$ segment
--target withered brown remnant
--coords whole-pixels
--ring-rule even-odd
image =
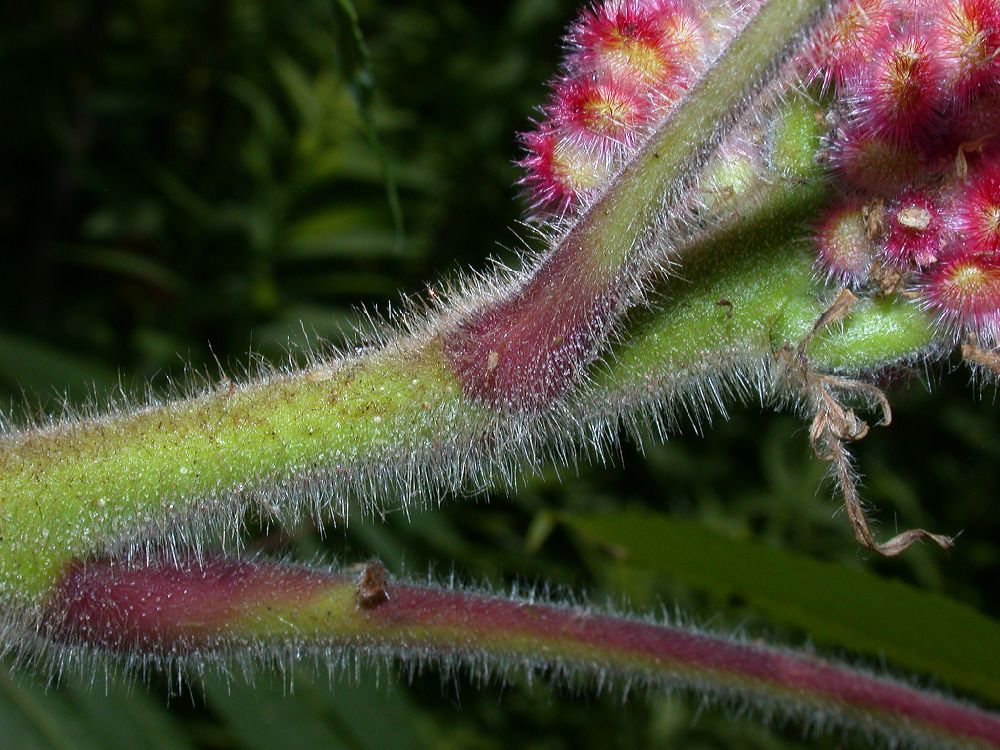
[[[389,579],[386,569],[380,561],[373,559],[361,565],[355,581],[355,602],[359,608],[370,609],[375,607],[389,599],[388,583]]]
[[[846,512],[856,539],[864,547],[886,557],[897,556],[915,542],[924,539],[930,539],[943,548],[952,547],[953,538],[919,529],[906,530],[885,542],[879,542],[872,531],[864,505],[857,488],[857,481],[846,444],[865,438],[870,426],[850,408],[843,405],[840,397],[847,395],[860,396],[871,407],[876,408],[883,414],[879,425],[888,426],[892,419],[890,405],[884,393],[873,385],[854,379],[818,372],[811,367],[806,352],[808,344],[820,330],[847,317],[859,298],[844,288],[830,307],[819,316],[811,330],[794,349],[788,344],[777,353],[786,381],[800,393],[812,416],[810,443],[817,458],[830,464],[832,472],[843,497]]]

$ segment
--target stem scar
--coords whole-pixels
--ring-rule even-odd
[[[389,600],[388,585],[388,574],[385,567],[379,560],[373,559],[361,565],[355,581],[355,589],[354,596],[356,605],[360,609],[371,609]]]

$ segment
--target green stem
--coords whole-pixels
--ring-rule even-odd
[[[667,301],[627,322],[622,342],[573,394],[535,415],[516,415],[470,396],[447,351],[463,318],[451,310],[366,353],[319,361],[304,370],[270,374],[235,387],[228,382],[189,398],[100,417],[66,421],[0,436],[0,598],[36,613],[61,570],[74,559],[135,548],[146,541],[203,543],[207,533],[238,534],[244,512],[251,507],[287,520],[360,506],[367,511],[397,502],[426,501],[459,489],[491,482],[550,456],[545,447],[581,438],[564,424],[611,426],[630,409],[653,408],[658,412],[716,382],[769,381],[768,363],[782,346],[800,340],[822,311],[827,295],[812,279],[807,229],[823,202],[826,189],[812,162],[818,147],[817,121],[807,108],[801,120],[812,125],[783,136],[769,135],[776,157],[735,168],[724,142],[700,168],[685,166],[685,142],[708,146],[720,135],[689,134],[695,141],[676,140],[688,129],[707,126],[705,118],[728,117],[767,76],[760,66],[777,66],[800,25],[813,22],[821,2],[796,3],[790,15],[784,2],[771,2],[746,33],[718,66],[703,90],[695,91],[650,147],[611,190],[626,204],[637,201],[644,191],[700,170],[714,176],[750,172],[725,188],[746,210],[717,210],[717,221],[681,245],[653,247],[656,253],[683,252],[682,275],[661,287]],[[935,335],[926,318],[900,299],[860,304],[840,329],[815,337],[808,351],[817,368],[857,374],[917,357],[932,349]],[[603,220],[599,201],[584,223],[607,230],[587,252],[617,254],[631,248],[634,238],[612,228],[639,207],[615,209]]]
[[[670,279],[658,291],[668,298],[664,304],[633,316],[627,334],[607,359],[608,365],[595,371],[594,404],[625,392],[660,400],[665,392],[679,395],[687,383],[697,386],[708,375],[724,376],[735,368],[755,382],[769,382],[767,363],[785,346],[799,343],[808,333],[838,292],[817,284],[808,230],[825,204],[831,188],[821,180],[792,188],[774,187],[764,209],[745,215],[687,252],[683,278]],[[933,321],[919,309],[895,296],[860,300],[841,327],[825,329],[810,341],[806,351],[816,371],[854,376],[894,364],[905,364],[942,351]]]
[[[663,238],[650,231],[650,226],[687,208],[682,199],[719,144],[749,107],[754,96],[779,73],[788,57],[833,4],[828,0],[780,0],[766,3],[690,95],[686,96],[665,124],[627,166],[577,226],[584,243],[602,254],[604,262],[619,271],[624,267],[635,268],[640,257],[635,246],[651,242],[655,258],[663,258]]]
[[[96,419],[72,421],[4,436],[0,443],[0,590],[25,602],[40,602],[61,568],[71,560],[144,538],[198,538],[215,523],[222,532],[235,530],[248,503],[286,518],[359,504],[368,509],[391,498],[420,499],[508,475],[521,463],[540,460],[536,446],[568,436],[547,418],[511,418],[470,402],[442,361],[439,349],[416,340],[394,342],[375,353],[317,364],[302,371],[273,375],[232,389],[228,384],[196,397]],[[810,329],[830,295],[814,282],[802,228],[822,203],[824,187],[779,190],[763,207],[692,251],[684,279],[669,280],[662,289],[667,301],[632,320],[622,341],[568,406],[576,423],[607,422],[641,402],[660,410],[672,400],[696,393],[706,382],[740,376],[768,380],[766,364],[783,345],[796,342]],[[926,316],[901,299],[888,299],[861,303],[841,328],[818,335],[808,350],[818,369],[855,374],[910,360],[935,349],[934,331]],[[286,488],[277,501],[269,490],[277,484]]]

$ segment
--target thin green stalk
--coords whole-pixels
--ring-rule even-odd
[[[236,387],[226,383],[196,397],[95,419],[82,419],[8,435],[0,439],[0,582],[5,595],[38,602],[64,564],[112,545],[171,535],[199,537],[211,523],[232,529],[249,503],[288,518],[330,507],[345,513],[350,503],[370,508],[400,494],[403,500],[424,498],[511,474],[521,463],[539,460],[538,446],[553,440],[572,441],[572,435],[549,418],[511,419],[470,402],[442,363],[436,346],[422,347],[403,341],[368,355],[318,363],[302,371],[276,374]],[[610,359],[567,407],[578,422],[607,420],[607,407],[645,401],[657,408],[699,387],[707,375],[724,381],[738,365],[760,369],[782,345],[799,340],[823,310],[824,300],[811,277],[809,253],[793,230],[771,236],[766,225],[751,253],[732,253],[732,237],[700,250],[705,267],[688,281],[668,282],[669,300],[635,320]],[[822,369],[857,372],[911,359],[933,347],[934,333],[926,317],[901,300],[887,300],[860,305],[840,331],[827,331],[809,349]],[[771,219],[788,227],[805,220],[814,204],[807,200]],[[264,495],[274,485],[285,486],[285,495]]]
[[[460,299],[448,310],[365,353],[317,359],[305,370],[271,373],[236,386],[229,381],[188,398],[17,431],[0,437],[0,598],[36,609],[66,563],[104,551],[127,549],[145,541],[201,543],[209,534],[235,534],[249,505],[287,520],[333,509],[346,513],[348,505],[381,506],[391,497],[424,499],[512,474],[520,464],[540,460],[539,445],[566,438],[550,406],[536,414],[516,415],[469,390],[468,370],[457,367],[453,347],[477,321],[483,304]],[[501,311],[498,333],[512,351],[536,352],[535,341],[522,339],[524,311],[538,310],[550,344],[565,355],[556,310],[551,304],[553,257],[570,255],[642,257],[642,247],[634,247],[663,204],[650,196],[684,182],[716,162],[704,163],[732,123],[732,110],[777,73],[780,63],[827,3],[811,0],[789,7],[783,2],[770,2],[655,137],[651,145],[537,269],[538,297],[517,292],[497,303],[497,291],[486,294],[487,305]],[[582,377],[582,368],[600,349],[609,319],[603,319],[601,334],[574,351],[566,368],[545,366],[545,370]],[[593,279],[573,260],[560,265],[574,310]],[[504,357],[487,346],[472,345],[473,361],[502,371]],[[778,211],[793,194],[780,193],[760,211]],[[595,320],[573,314],[569,324],[591,329]],[[579,245],[578,238],[593,232],[596,242]],[[541,387],[535,392],[553,400],[558,394]],[[619,401],[627,401],[630,386],[619,389]],[[718,257],[721,264],[733,262],[727,250]],[[611,296],[622,301],[629,293],[619,289]],[[700,323],[711,327],[718,310]],[[631,288],[640,282],[630,277],[622,283]],[[782,275],[781,268],[771,267],[765,273]]]

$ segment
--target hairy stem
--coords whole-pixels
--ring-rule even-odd
[[[184,542],[203,538],[206,522],[224,532],[238,527],[243,507],[251,503],[288,520],[331,504],[344,513],[349,502],[370,509],[401,495],[404,502],[507,476],[525,462],[539,461],[538,448],[555,439],[571,445],[578,437],[553,420],[507,419],[467,401],[432,349],[415,347],[396,342],[373,354],[320,363],[301,372],[278,374],[232,389],[225,385],[189,400],[150,406],[131,413],[66,423],[3,437],[0,444],[0,577],[5,593],[38,601],[66,562],[117,544],[172,534]],[[795,230],[810,215],[816,195],[797,198],[761,226],[750,252],[732,253],[730,245],[748,240],[745,232],[722,238],[691,259],[692,281],[669,283],[670,300],[659,310],[640,315],[608,361],[565,409],[574,423],[611,426],[642,403],[659,415],[674,401],[701,397],[706,383],[749,382],[770,389],[773,354],[808,331],[825,305],[813,282],[809,255]],[[924,315],[902,302],[887,300],[859,305],[840,330],[827,331],[809,346],[817,368],[856,372],[908,360],[933,346],[933,332]]]
[[[636,301],[656,261],[672,249],[663,233],[671,218],[691,209],[693,183],[754,95],[778,74],[784,62],[832,4],[826,0],[800,0],[791,4],[781,1],[767,2],[637,155],[625,166],[577,222],[563,234],[526,281],[498,301],[488,303],[444,335],[444,347],[450,367],[456,372],[465,392],[480,402],[512,411],[537,411],[573,387],[606,340],[612,323]]]
[[[154,562],[132,567],[106,561],[74,565],[67,571],[48,607],[47,629],[63,650],[52,657],[56,666],[96,648],[126,654],[131,662],[183,665],[188,660],[225,658],[227,654],[344,654],[344,650],[365,656],[388,656],[415,667],[428,662],[500,675],[513,666],[599,684],[622,682],[655,688],[684,687],[726,698],[739,698],[768,713],[796,718],[816,727],[854,728],[885,739],[928,747],[1000,747],[1000,718],[948,698],[881,677],[811,657],[740,640],[581,609],[389,580],[381,563],[370,562],[353,575],[296,566],[206,558],[203,562]]]
[[[129,413],[66,422],[0,437],[0,585],[5,596],[38,603],[68,561],[151,538],[200,543],[207,531],[237,531],[244,508],[251,505],[288,520],[331,507],[342,513],[352,504],[370,512],[390,502],[426,499],[469,486],[515,476],[518,467],[541,460],[540,446],[570,447],[599,429],[609,436],[620,419],[635,420],[644,409],[655,418],[675,412],[677,403],[722,406],[727,390],[771,390],[775,352],[808,333],[828,301],[813,279],[811,254],[802,235],[827,193],[823,183],[774,188],[767,201],[690,250],[686,279],[667,280],[661,305],[636,315],[612,353],[555,416],[509,417],[470,402],[443,362],[438,344],[421,344],[422,335],[393,341],[372,353],[319,361],[302,371],[275,373],[238,387],[227,383],[189,399],[152,405]],[[857,305],[840,329],[827,329],[810,342],[808,353],[820,371],[858,373],[908,361],[934,349],[935,333],[926,316],[901,300],[889,298]],[[566,421],[584,428],[567,432]]]
[[[642,211],[661,209],[670,180],[734,172],[725,144],[712,151],[747,96],[766,80],[825,3],[796,3],[792,14],[781,2],[769,4],[742,36],[656,136],[653,143],[608,191],[632,207],[605,211],[602,198],[581,222],[595,233],[585,251],[616,257],[615,266],[684,251],[683,278],[667,280],[660,291],[668,297],[654,310],[638,311],[604,361],[587,369],[588,378],[544,410],[520,415],[472,394],[453,356],[460,329],[486,309],[511,309],[497,319],[506,345],[528,355],[549,343],[528,341],[522,312],[534,306],[505,286],[455,301],[447,310],[367,349],[339,357],[319,356],[304,370],[266,373],[238,386],[228,380],[194,396],[101,416],[65,420],[0,436],[0,596],[32,619],[65,564],[97,554],[134,551],[149,540],[165,548],[178,541],[196,547],[238,533],[248,507],[285,521],[359,506],[369,512],[397,502],[432,501],[449,492],[516,477],[519,469],[593,440],[594,431],[611,440],[619,421],[668,415],[680,401],[703,412],[705,403],[721,406],[728,389],[772,391],[774,353],[809,332],[828,295],[815,281],[805,237],[829,189],[813,164],[819,145],[815,105],[779,98],[775,123],[787,122],[789,111],[808,125],[783,136],[780,124],[764,135],[775,153],[752,164],[750,180],[723,187],[742,210],[716,210],[717,219],[678,245],[674,236],[656,237],[652,247],[636,246],[640,194],[650,202]],[[886,298],[858,305],[841,329],[828,331],[812,340],[808,352],[816,369],[848,373],[874,371],[919,357],[934,348],[935,334],[926,317],[898,298]],[[582,287],[540,308],[546,341],[567,341],[549,322],[555,311],[589,298]],[[754,111],[729,137],[760,133],[768,112]],[[575,380],[592,354],[578,350],[574,366],[556,369]],[[696,186],[683,187],[694,206],[705,202]],[[534,279],[557,272],[544,257]],[[502,356],[491,348],[485,365],[498,367]],[[581,321],[594,321],[594,311],[586,305]],[[718,131],[705,117],[724,120]]]
[[[684,409],[696,419],[736,395],[809,404],[818,382],[861,395],[881,392],[854,379],[941,354],[946,337],[892,285],[866,281],[861,301],[828,318],[837,291],[818,284],[810,238],[821,210],[844,195],[818,165],[837,115],[792,86],[798,67],[789,63],[833,0],[769,0],[644,145],[571,222],[554,224],[549,251],[515,277],[488,279],[409,327],[345,355],[316,355],[306,368],[268,372],[118,413],[65,419],[0,435],[0,627],[19,659],[57,671],[78,659],[110,654],[131,664],[175,668],[219,664],[233,656],[272,658],[374,656],[502,673],[514,665],[574,680],[635,682],[653,688],[686,687],[815,724],[830,724],[918,746],[1000,747],[999,717],[887,678],[756,644],[575,608],[391,581],[380,564],[367,564],[355,576],[321,569],[217,557],[204,549],[237,538],[246,511],[291,522],[310,512],[318,517],[359,504],[368,512],[502,479],[514,482],[520,468],[577,450],[603,450],[625,424],[669,422]],[[853,489],[844,441],[862,436],[868,427],[830,395],[825,436],[845,488]],[[868,530],[857,494],[847,494],[849,512],[863,542],[880,552],[909,541],[879,545]],[[680,258],[682,273],[666,279],[661,269]],[[788,377],[789,351],[802,377]],[[654,290],[656,308],[636,308]],[[862,284],[851,276],[831,275],[846,284]]]

